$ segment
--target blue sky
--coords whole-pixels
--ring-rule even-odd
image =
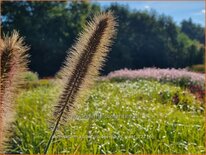
[[[203,25],[201,26],[205,26],[205,7],[204,1],[181,1],[173,1],[175,2],[167,1],[169,2],[165,1],[161,2],[161,1],[137,1],[116,1],[118,4],[128,5],[130,9],[145,10],[155,9],[157,12],[172,16],[175,22],[179,24],[183,19],[188,19],[190,16],[194,22]],[[102,6],[104,7],[108,6],[115,1],[98,1],[93,0],[93,2],[97,2],[98,3]]]

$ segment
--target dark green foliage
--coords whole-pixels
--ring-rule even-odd
[[[20,34],[26,37],[27,44],[31,45],[31,60],[30,67],[32,71],[38,72],[40,76],[47,76],[54,75],[59,69],[61,65],[65,58],[67,49],[74,41],[74,40],[82,28],[83,24],[85,24],[87,18],[99,10],[99,7],[94,5],[90,5],[87,3],[73,3],[68,6],[66,2],[46,2],[42,3],[38,2],[3,2],[3,10],[2,15],[6,18],[3,22],[3,31],[5,32],[13,30],[15,28],[20,31]]]
[[[187,35],[181,32],[179,27],[174,22],[171,17],[163,15],[159,15],[153,10],[149,12],[147,11],[141,11],[143,12],[135,11],[131,12],[127,8],[114,4],[107,9],[114,11],[119,20],[119,32],[116,41],[110,54],[110,58],[105,68],[106,72],[113,70],[121,69],[126,67],[133,69],[147,67],[157,67],[162,68],[171,67],[180,68],[203,62],[204,48],[199,42],[191,40]]]
[[[187,20],[183,20],[181,24],[181,31],[188,35],[191,39],[195,39],[202,43],[203,45],[205,42],[204,28],[201,25],[193,23],[192,19],[190,18]]]
[[[118,18],[119,26],[117,38],[110,54],[103,73],[105,74],[111,71],[126,67],[133,69],[145,67],[157,67],[161,68],[172,67],[176,68],[190,66],[196,64],[202,64],[204,61],[204,47],[202,43],[204,43],[204,29],[200,26],[195,24],[191,21],[183,21],[181,27],[177,26],[171,17],[157,14],[154,10],[150,11],[132,11],[128,8],[117,4],[114,4],[106,10],[113,10]],[[99,6],[93,3],[81,2],[73,2],[68,4],[64,2],[46,2],[42,3],[38,2],[4,2],[2,6],[3,14],[3,31],[6,32],[15,29],[19,30],[21,35],[26,37],[27,44],[31,45],[31,58],[30,69],[38,73],[40,77],[45,76],[53,76],[59,69],[66,55],[66,49],[74,43],[74,39],[81,30],[83,25],[90,16],[101,10]]]

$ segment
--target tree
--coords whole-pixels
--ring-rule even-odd
[[[181,24],[181,31],[183,32],[189,36],[189,38],[198,40],[200,42],[203,44],[205,43],[205,40],[204,29],[201,25],[193,23],[192,19],[190,18],[187,20],[183,20]]]
[[[119,21],[119,24],[117,38],[110,54],[109,60],[104,70],[107,73],[113,70],[119,69],[127,67],[128,68],[134,69],[146,67],[161,67],[159,68],[174,67],[178,68],[181,67],[185,67],[189,65],[188,60],[189,54],[191,57],[191,50],[195,50],[192,52],[198,53],[199,49],[198,47],[198,43],[194,41],[189,38],[184,34],[180,32],[179,28],[172,19],[171,17],[163,15],[158,15],[155,10],[149,11],[130,11],[127,7],[114,4],[106,10],[113,10],[115,13]],[[195,58],[191,58],[190,61],[196,63]],[[194,45],[191,47],[189,46]]]
[[[3,11],[2,14],[5,20],[3,22],[3,32],[10,32],[14,29],[18,30],[22,36],[25,36],[27,44],[31,45],[30,56],[31,54],[31,61],[30,66],[31,70],[37,72],[42,76],[49,76],[54,75],[58,71],[64,60],[66,55],[66,51],[72,44],[77,35],[82,29],[83,24],[86,22],[86,18],[90,16],[92,11],[93,14],[101,9],[96,5],[92,5],[86,2],[75,2],[69,3],[69,5],[65,2],[31,2],[23,1],[21,2],[4,2],[2,6]]]
[[[155,10],[145,11],[130,10],[127,6],[121,6],[115,3],[104,9],[104,11],[113,10],[119,24],[117,36],[102,73],[106,74],[111,71],[127,67],[127,68],[136,69],[146,67],[158,67],[162,68],[173,67],[177,68],[195,64],[202,63],[204,52],[204,46],[200,43],[205,41],[200,39],[202,34],[204,37],[204,29],[190,21],[183,21],[181,27],[177,26],[172,17],[162,14],[158,14]],[[99,6],[93,3],[81,2],[72,2],[68,3],[64,2],[34,2],[23,1],[19,2],[4,2],[2,7],[3,11],[3,30],[5,33],[15,29],[19,30],[21,35],[26,37],[26,43],[31,45],[31,61],[30,66],[31,70],[38,72],[42,76],[53,76],[59,69],[66,56],[66,50],[73,44],[77,34],[81,31],[83,26],[88,18],[102,9]]]

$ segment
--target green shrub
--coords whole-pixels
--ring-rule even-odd
[[[199,65],[194,65],[190,67],[190,70],[196,72],[205,73],[205,65],[203,64],[197,64]]]
[[[39,78],[37,73],[35,72],[36,73],[29,71],[27,72],[25,72],[23,76],[24,76],[24,80],[27,82],[28,81],[37,81]]]
[[[51,79],[43,79],[39,80],[33,81],[26,82],[26,83],[22,85],[22,89],[24,89],[28,90],[43,86],[44,87],[49,87],[53,85],[53,80]]]

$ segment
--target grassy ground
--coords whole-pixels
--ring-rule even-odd
[[[49,153],[90,153],[94,154],[115,153],[193,153],[205,153],[204,146],[204,138],[205,134],[204,121],[204,112],[203,103],[195,99],[193,95],[179,87],[167,84],[163,84],[153,81],[140,80],[135,82],[128,81],[124,82],[99,82],[90,94],[85,104],[79,106],[76,110],[76,114],[71,117],[64,127],[60,127],[50,148]],[[14,124],[13,129],[13,135],[9,141],[8,153],[43,153],[44,148],[51,132],[51,126],[54,124],[47,121],[51,120],[52,106],[58,93],[58,88],[53,85],[44,85],[28,90],[22,91],[17,100],[17,120]]]

